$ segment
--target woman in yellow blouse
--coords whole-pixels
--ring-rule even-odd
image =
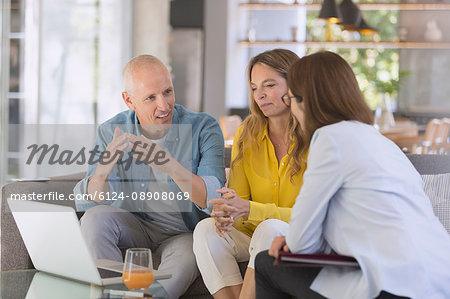
[[[205,219],[198,224],[194,232],[194,250],[199,268],[206,286],[214,298],[254,298],[254,259],[257,253],[270,247],[273,238],[287,231],[292,207],[302,184],[305,158],[300,151],[300,143],[299,124],[292,115],[285,99],[288,90],[286,76],[291,65],[300,58],[290,50],[276,49],[256,55],[250,62],[248,68],[248,83],[250,90],[250,114],[245,120],[235,135],[232,151],[232,161],[228,187],[217,190],[223,197],[209,201],[213,206],[212,218]],[[237,262],[249,261],[243,282]]]

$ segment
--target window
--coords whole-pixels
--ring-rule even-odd
[[[10,46],[1,50],[8,51],[9,61],[2,61],[2,67],[9,64],[9,72],[2,71],[2,87],[8,81],[9,89],[6,97],[2,97],[2,108],[7,107],[8,113],[2,111],[1,128],[2,133],[0,143],[5,144],[0,150],[2,158],[0,173],[0,181],[3,183],[14,177],[24,177],[30,175],[22,172],[19,166],[18,148],[21,137],[16,132],[8,131],[8,124],[99,124],[124,109],[124,105],[120,99],[122,89],[121,74],[122,67],[131,55],[132,27],[131,21],[133,2],[118,0],[43,0],[39,1],[27,0],[2,0],[2,5],[8,9],[2,9],[2,34],[7,37],[3,42]],[[11,21],[5,26],[6,19]]]

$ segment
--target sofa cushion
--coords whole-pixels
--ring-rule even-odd
[[[424,191],[428,196],[432,204],[433,210],[435,214],[439,219],[444,226],[448,233],[450,234],[450,173],[444,173],[446,174],[428,175],[421,175],[424,182]]]

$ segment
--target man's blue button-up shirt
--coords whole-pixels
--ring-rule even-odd
[[[190,205],[189,212],[181,212],[182,216],[187,228],[193,230],[198,221],[208,216],[211,210],[208,200],[221,197],[215,190],[221,188],[225,183],[224,158],[224,139],[220,128],[216,120],[211,116],[205,113],[194,113],[179,105],[175,105],[172,124],[165,138],[165,147],[171,156],[193,173],[201,177],[205,183],[207,194],[207,209],[202,209],[190,201],[181,203],[182,211],[186,211],[186,203]],[[136,162],[134,158],[130,164],[131,158],[128,154],[129,148],[121,160],[117,163],[109,177],[109,194],[115,193],[121,195],[122,199],[105,201],[100,204],[108,204],[137,213],[145,219],[145,202],[141,200],[132,200],[138,198],[140,194],[146,193],[148,189],[150,169],[148,165]],[[104,123],[99,128],[95,144],[99,158],[113,138],[114,128],[119,127],[122,133],[127,132],[140,136],[140,124],[134,111],[130,110],[118,114]],[[93,164],[88,167],[87,176],[74,187],[74,194],[87,194],[87,186],[90,179],[94,174],[97,164]],[[84,211],[93,206],[99,204],[89,200],[76,200],[77,211]],[[169,192],[182,192],[172,179],[168,177]]]

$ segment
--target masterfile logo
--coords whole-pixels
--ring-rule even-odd
[[[57,164],[62,165],[70,165],[72,164],[83,165],[87,164],[92,165],[99,163],[105,165],[111,163],[117,159],[125,165],[125,170],[128,170],[133,162],[133,156],[128,156],[124,161],[125,152],[121,151],[111,152],[107,150],[101,152],[98,145],[94,146],[94,150],[88,151],[83,147],[77,152],[70,150],[60,150],[60,146],[56,144],[51,145],[45,144],[40,145],[36,144],[32,144],[26,148],[30,150],[26,164],[31,165],[29,164],[35,163],[40,166],[45,159],[49,165],[53,165]],[[136,153],[138,157],[135,161],[138,164],[148,164],[163,165],[168,162],[167,153],[163,150],[155,150],[157,144],[136,141],[133,145],[132,152]],[[149,148],[149,150],[145,154],[137,149],[138,147]]]
[[[147,138],[141,134],[142,128],[135,125],[111,124],[99,130],[97,126],[91,125],[10,125],[9,133],[12,141],[11,147],[18,166],[18,177],[47,177],[65,175],[87,171],[89,166],[102,165],[117,163],[126,171],[135,165],[146,164],[150,166],[160,166],[169,162],[169,158],[172,157],[177,160],[182,157],[183,162],[192,161],[192,125],[171,125],[166,135],[157,140]],[[121,133],[135,139],[122,150],[109,150],[107,146],[113,138],[114,128],[119,128]],[[192,165],[186,165],[188,169]],[[183,155],[179,155],[181,151]]]

